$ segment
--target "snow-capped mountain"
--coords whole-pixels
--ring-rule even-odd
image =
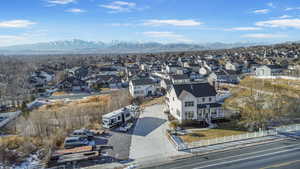
[[[93,41],[86,41],[77,39],[73,39],[75,40],[56,41],[41,43],[32,44],[18,45],[6,47],[0,47],[0,54],[46,54],[69,53],[79,53],[83,54],[94,53],[121,53],[152,52],[175,51],[189,51],[196,50],[217,49],[239,47],[258,45],[253,43],[241,43],[229,44],[221,43],[199,44],[173,43],[165,44],[155,42],[147,42],[143,43],[137,42],[130,42],[114,41],[110,43],[99,42]]]

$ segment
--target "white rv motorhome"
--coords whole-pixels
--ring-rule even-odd
[[[123,108],[107,114],[103,115],[102,118],[103,127],[108,129],[114,127],[124,124],[135,117],[135,110],[131,107],[133,106],[128,106],[124,108]]]

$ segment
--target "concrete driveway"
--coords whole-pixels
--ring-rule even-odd
[[[160,158],[164,158],[172,156],[181,155],[184,153],[182,152],[178,152],[175,148],[169,141],[166,135],[166,130],[168,126],[167,116],[163,112],[163,105],[155,105],[148,107],[141,113],[140,117],[137,122],[132,134],[131,144],[130,151],[130,159],[137,160],[142,160]]]

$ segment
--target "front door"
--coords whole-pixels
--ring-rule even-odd
[[[122,113],[122,123],[125,123],[125,115],[126,114]]]

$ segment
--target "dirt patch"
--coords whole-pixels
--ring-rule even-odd
[[[236,135],[238,135],[246,133],[245,131],[234,130],[216,129],[209,129],[207,130],[196,130],[191,133],[187,134],[188,135],[180,136],[180,138],[185,142],[189,142],[187,143],[193,142],[197,142],[197,141],[213,139],[221,137]]]

